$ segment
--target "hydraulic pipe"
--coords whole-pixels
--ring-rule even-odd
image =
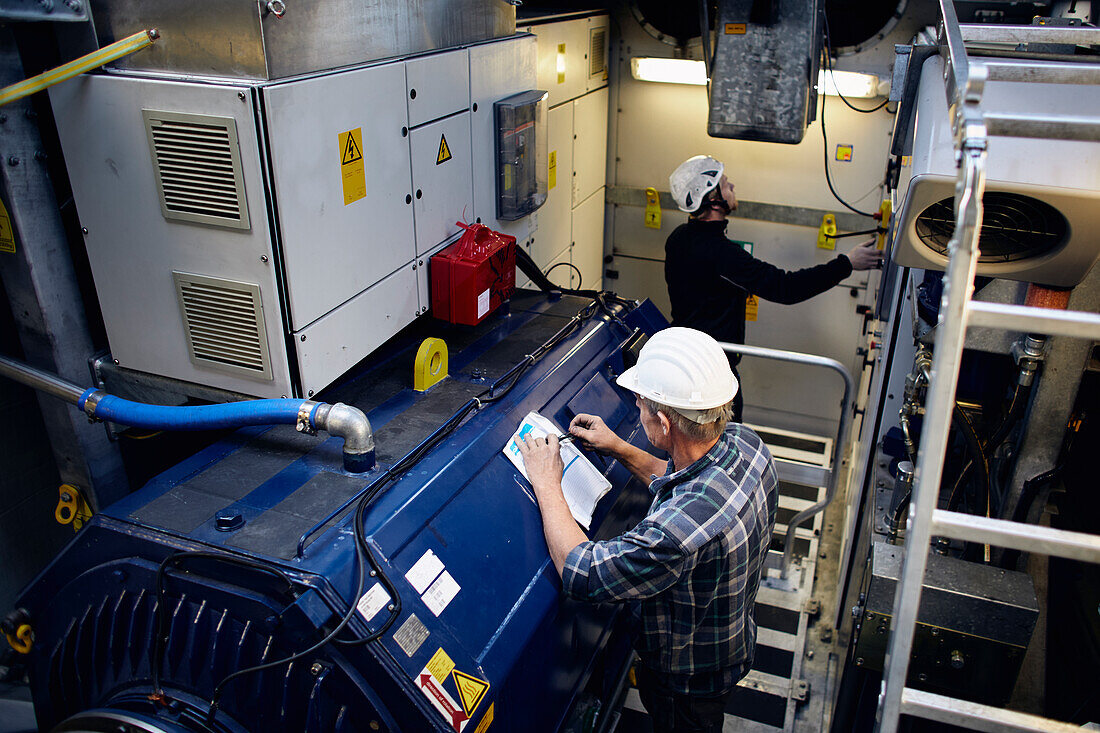
[[[252,425],[293,424],[299,431],[312,433],[319,429],[344,439],[343,462],[346,471],[360,473],[370,470],[375,465],[375,446],[372,429],[366,415],[356,408],[339,403],[333,405],[300,399],[278,399],[256,400],[198,406],[172,406],[152,405],[130,401],[94,388],[83,389],[58,377],[5,357],[0,357],[0,374],[73,404],[93,418],[150,430],[205,430],[242,427]]]
[[[781,569],[781,578],[786,580],[793,551],[795,536],[797,528],[827,507],[834,498],[837,489],[841,458],[852,418],[850,402],[854,387],[853,379],[848,369],[836,360],[820,356],[783,350],[720,342],[720,346],[727,352],[760,357],[768,359],[818,366],[830,369],[838,373],[844,381],[844,390],[841,405],[841,410],[836,439],[833,446],[833,452],[826,495],[823,500],[799,512],[789,521],[784,546],[784,551]]]

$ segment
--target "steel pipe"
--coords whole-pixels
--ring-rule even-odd
[[[780,578],[787,579],[797,528],[826,508],[834,498],[838,484],[839,468],[845,443],[852,419],[850,404],[854,387],[854,381],[848,369],[838,361],[830,358],[797,352],[738,344],[719,342],[720,346],[727,352],[793,363],[797,363],[826,368],[837,372],[844,380],[844,390],[841,405],[841,411],[836,438],[834,442],[826,494],[823,500],[799,512],[789,521],[785,541]]]
[[[1100,536],[949,511],[936,509],[932,514],[932,531],[934,535],[966,540],[1029,552],[1052,555],[1085,562],[1100,563]]]
[[[0,356],[0,374],[37,390],[66,401],[75,404],[84,392],[84,388],[64,380],[57,376],[40,370],[15,360]]]

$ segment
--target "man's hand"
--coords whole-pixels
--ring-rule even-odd
[[[875,239],[854,247],[846,254],[850,262],[854,271],[868,270],[880,267],[882,263],[883,253],[875,248]]]
[[[569,425],[569,433],[577,437],[586,448],[613,455],[621,454],[621,448],[624,441],[608,427],[600,417],[583,413],[575,416]]]
[[[557,436],[534,438],[527,434],[518,445],[528,476],[540,505],[543,503],[544,492],[554,490],[561,495],[561,482],[564,471],[564,465],[560,455],[560,448]]]

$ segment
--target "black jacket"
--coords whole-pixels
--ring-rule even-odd
[[[692,219],[676,228],[665,242],[665,277],[669,292],[673,325],[696,328],[723,342],[744,343],[746,295],[753,294],[764,299],[784,304],[798,303],[826,291],[848,277],[852,271],[851,263],[843,253],[825,264],[790,272],[755,258],[725,236],[726,220],[704,222]]]

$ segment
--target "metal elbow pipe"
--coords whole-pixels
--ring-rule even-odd
[[[374,436],[369,420],[363,412],[357,408],[341,403],[336,403],[332,405],[320,404],[310,417],[314,428],[326,431],[333,435],[344,439],[343,455],[344,469],[350,472],[361,473],[371,469],[376,465]]]

